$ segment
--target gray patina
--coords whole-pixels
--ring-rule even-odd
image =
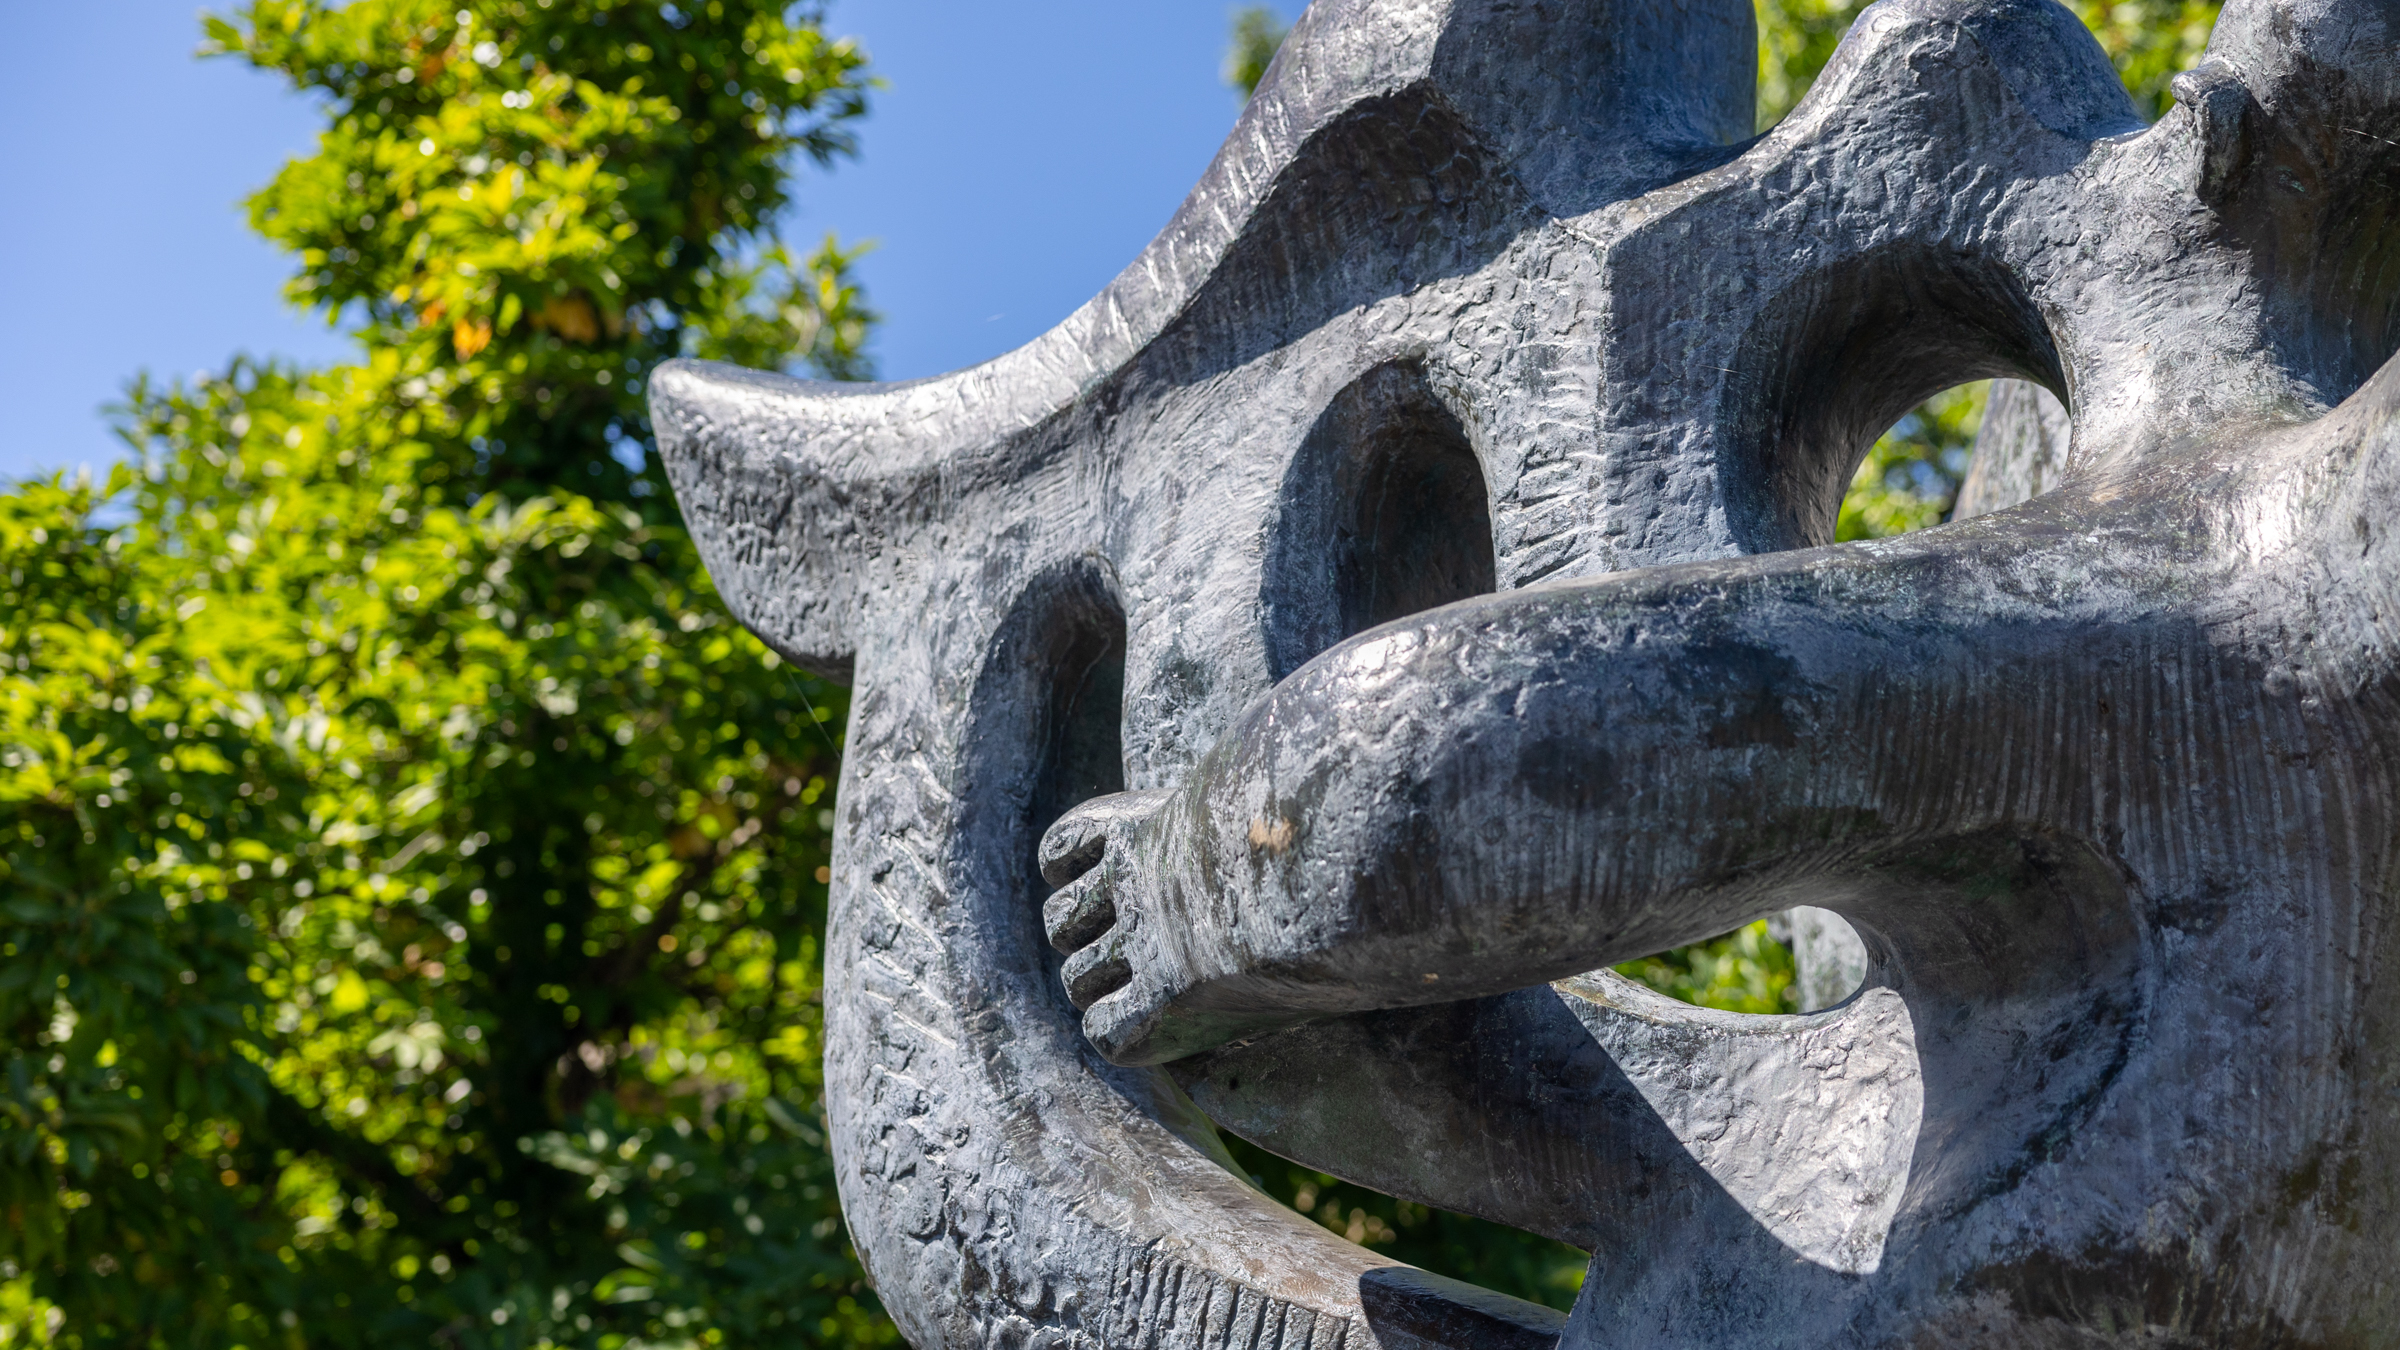
[[[917,1346],[1301,1347],[2372,1346],[2400,1343],[2400,1005],[2386,908],[2400,862],[2399,550],[2400,0],[2235,0],[2168,117],[2144,129],[2083,28],[2047,0],[1886,0],[1868,11],[1799,111],[1752,140],[1750,0],[1317,0],[1186,207],[1118,282],[1042,340],[981,367],[914,384],[841,387],[679,363],[653,383],[659,439],[687,517],[734,609],[782,654],[853,682],[828,951],[828,1096],[846,1214],[885,1301]],[[1571,1319],[1392,1265],[1273,1205],[1222,1166],[1216,1125],[1359,1183],[1583,1244],[1595,1260]],[[1797,933],[1862,943],[1865,987],[1821,1013],[1739,1018],[1657,999],[1602,968],[1794,907]],[[1867,443],[1920,398],[1984,376],[2007,377],[1956,523],[1899,540],[1826,547],[1840,494]]]

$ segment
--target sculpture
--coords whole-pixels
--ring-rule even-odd
[[[2400,2],[2234,0],[2167,118],[2143,129],[2089,35],[2049,0],[1883,0],[1785,124],[1752,140],[1749,0],[1317,0],[1186,207],[1110,289],[1030,347],[942,379],[858,388],[676,363],[651,388],[660,441],[680,502],[733,609],[785,656],[854,681],[828,953],[828,1097],[847,1215],[886,1303],[917,1346],[1253,1347],[2379,1345],[2398,1339],[2400,1057],[2385,907],[2400,859],[2400,694],[2391,653],[2400,457]],[[1278,1209],[1223,1167],[1212,1124],[1389,1193],[1563,1237],[1596,1254],[1572,1318],[1390,1264]],[[1755,1019],[1682,1007],[1597,969],[1798,904],[1843,914],[1871,957],[1864,989],[1829,1011]],[[1988,427],[1960,523],[1893,541],[1819,548],[1865,444],[1922,397],[1988,375],[2048,388],[2073,423],[2017,385]]]

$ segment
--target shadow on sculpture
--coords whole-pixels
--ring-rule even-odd
[[[1341,1165],[1348,1180],[1537,1232],[1594,1252],[1586,1299],[1623,1320],[1613,1334],[1637,1344],[1677,1334],[1677,1310],[1724,1306],[1710,1288],[1731,1281],[1787,1336],[1835,1333],[1809,1319],[1841,1305],[1885,1264],[1887,1246],[1938,1240],[1938,1231],[1893,1231],[1905,1193],[1912,1216],[1950,1214],[2015,1185],[2072,1134],[2121,1071],[2144,1012],[2143,936],[2121,882],[2087,849],[2055,841],[1992,837],[1947,840],[1858,861],[1846,876],[1798,896],[1853,917],[1873,953],[1867,985],[1840,1007],[1810,1016],[1762,1016],[1694,1011],[1607,972],[1504,997],[1324,1022],[1172,1066],[1203,1111],[1227,1129],[1307,1166]],[[1473,1135],[1461,1126],[1488,1117],[1517,1122],[1505,1136]],[[1517,1052],[1496,1061],[1480,1053],[1495,1044]]]

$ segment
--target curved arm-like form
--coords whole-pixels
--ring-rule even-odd
[[[2269,671],[2305,672],[2316,716],[2339,716],[2314,682],[2381,665],[2380,632],[2365,609],[2344,613],[2293,567],[2325,558],[2362,524],[2330,515],[2346,483],[2263,450],[2254,431],[2230,465],[2222,447],[2195,448],[2108,473],[1995,518],[1903,540],[1670,568],[1471,600],[1375,630],[1320,657],[1253,707],[1185,782],[1136,822],[1108,800],[1053,827],[1054,875],[1099,862],[1051,901],[1055,935],[1081,951],[1065,968],[1094,1042],[1119,1063],[1157,1063],[1330,1014],[1495,994],[1702,939],[1800,901],[1826,904],[1958,839],[2000,831],[2105,839],[2111,811],[2160,793],[2186,797],[2232,850],[2272,850],[2240,803],[2206,791],[2223,751],[2112,765],[2112,744],[2158,711],[2143,685],[2171,667],[2182,699],[2246,723],[2298,705],[2264,692]],[[2380,776],[2371,746],[2346,736],[2310,761],[2312,773]],[[2363,451],[2334,427],[2287,440],[2335,462]],[[2263,766],[2309,750],[2297,728],[2245,748]],[[2324,630],[2304,645],[2288,629],[2292,611],[2309,611]],[[2391,580],[2375,576],[2345,602],[2372,607]],[[1116,833],[1104,859],[1083,840]]]

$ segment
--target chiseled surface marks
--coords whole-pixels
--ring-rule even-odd
[[[908,385],[837,388],[687,364],[660,371],[652,402],[678,496],[729,601],[780,652],[855,680],[828,958],[828,1091],[847,1216],[887,1302],[918,1346],[2372,1346],[2400,1343],[2400,1158],[2386,1141],[2400,1098],[2382,899],[2394,885],[2393,521],[2400,434],[2400,337],[2400,0],[2234,0],[2173,114],[2144,130],[2081,25],[2048,0],[1887,0],[1868,11],[1800,110],[1749,144],[1749,5],[1549,0],[1318,0],[1185,210],[1113,287],[1044,339],[980,368]],[[1569,1322],[1383,1262],[1268,1204],[1223,1170],[1198,1106],[1269,1148],[1389,1191],[1588,1244],[1592,1274]],[[1999,418],[1978,470],[1992,513],[1902,540],[1822,548],[1857,455],[1914,401],[1979,375],[2040,383],[2074,409],[2064,470],[2037,407]],[[1868,987],[1824,1014],[1751,1020],[1678,1008],[1589,971],[1797,905],[1838,912],[1864,937]]]

